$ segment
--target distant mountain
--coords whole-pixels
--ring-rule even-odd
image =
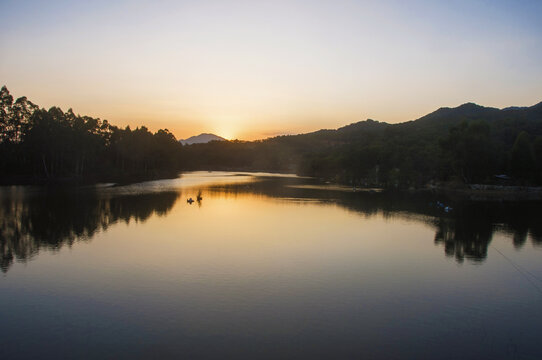
[[[7,128],[0,132],[0,183],[6,184],[60,181],[106,181],[144,177],[170,176],[180,170],[250,170],[272,172],[288,172],[351,185],[403,188],[414,188],[444,182],[455,184],[461,183],[510,184],[521,186],[542,186],[542,102],[529,107],[515,106],[499,109],[468,103],[453,108],[443,107],[415,120],[393,124],[371,120],[357,122],[335,129],[324,129],[309,133],[294,135],[283,135],[256,141],[229,141],[217,135],[205,133],[179,141],[165,129],[152,134],[146,127],[122,129],[99,120],[66,113],[54,106],[49,110],[42,109],[22,97],[14,103],[6,87],[1,87],[0,94],[5,103]]]
[[[513,178],[514,184],[524,185],[533,184],[542,185],[542,103],[527,107],[513,107],[502,109],[481,106],[473,103],[468,103],[452,108],[443,107],[416,120],[393,124],[371,120],[360,121],[334,130],[324,129],[309,133],[294,135],[284,135],[257,141],[213,142],[186,148],[186,167],[192,169],[233,169],[290,172],[348,184],[389,187],[421,187],[436,181],[461,181],[469,183],[495,183],[495,174],[505,174]]]
[[[527,107],[511,106],[512,107],[507,107],[502,109],[503,111],[514,110],[523,110],[527,109]]]
[[[178,141],[184,145],[188,145],[200,143],[207,143],[211,141],[223,141],[227,140],[223,138],[214,134],[208,133],[203,133],[196,136],[193,136],[183,140]]]

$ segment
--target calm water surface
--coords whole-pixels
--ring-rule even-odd
[[[184,175],[178,179],[147,182],[128,186],[104,186],[73,189],[45,189],[26,187],[5,187],[0,190],[0,245],[2,251],[0,281],[0,359],[84,358],[108,359],[129,358],[233,359],[241,358],[304,359],[542,359],[542,205],[538,202],[491,202],[460,200],[432,194],[396,194],[320,188],[309,179],[253,174],[196,172]],[[202,202],[186,203],[188,197],[195,198],[201,192]],[[454,209],[447,212],[437,205],[437,200]]]

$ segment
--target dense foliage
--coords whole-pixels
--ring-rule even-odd
[[[14,100],[4,85],[0,91],[0,170],[4,182],[31,182],[69,180],[98,181],[163,176],[176,173],[180,165],[180,156],[182,147],[168,130],[160,130],[153,134],[145,126],[132,130],[128,127],[124,129],[111,125],[107,121],[74,114],[71,109],[65,112],[55,106],[47,110],[39,108],[24,97]]]
[[[186,147],[187,166],[200,169],[219,168],[293,172],[349,184],[365,186],[406,187],[418,187],[437,181],[468,183],[492,183],[514,185],[533,185],[542,183],[542,103],[528,108],[512,108],[500,110],[468,103],[453,109],[442,108],[417,120],[398,124],[390,124],[369,120],[356,123],[334,130],[321,130],[313,133],[290,136],[281,136],[261,141],[249,142],[238,141],[197,144]]]
[[[55,107],[48,110],[40,109],[24,97],[14,100],[4,86],[1,91],[0,124],[0,170],[5,182],[18,182],[20,178],[31,177],[35,179],[70,178],[101,180],[122,176],[126,178],[173,175],[177,170],[254,170],[295,173],[358,186],[420,187],[432,182],[481,183],[496,183],[514,185],[542,185],[542,102],[532,107],[499,109],[483,107],[470,103],[454,108],[442,108],[417,120],[396,124],[390,124],[369,120],[356,123],[334,130],[322,130],[312,133],[288,136],[280,136],[260,141],[213,141],[201,144],[181,145],[169,131],[161,130],[153,134],[143,127],[132,130],[119,128],[99,119],[76,115],[70,109],[65,113]]]

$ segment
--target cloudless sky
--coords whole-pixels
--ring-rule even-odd
[[[0,0],[0,85],[6,85],[14,97],[25,96],[42,107],[59,106],[64,110],[72,107],[76,113],[102,118],[120,126],[146,125],[152,130],[168,127],[179,139],[209,131],[230,138],[251,139],[337,127],[368,118],[394,123],[415,119],[442,106],[456,106],[469,101],[492,107],[529,106],[542,101],[542,1],[279,1],[48,1]]]

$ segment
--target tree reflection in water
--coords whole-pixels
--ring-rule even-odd
[[[5,273],[15,260],[20,261],[27,261],[37,254],[42,249],[57,251],[66,245],[70,246],[76,241],[89,240],[98,232],[106,229],[111,225],[120,221],[128,223],[133,220],[143,222],[153,214],[164,215],[170,211],[180,194],[175,192],[168,192],[112,197],[104,197],[93,191],[88,191],[79,193],[48,192],[31,196],[24,194],[17,196],[4,196],[0,198],[0,246],[1,250],[0,269]]]
[[[381,215],[387,218],[400,218],[427,223],[435,228],[435,244],[444,247],[444,253],[462,263],[465,259],[482,263],[487,257],[488,249],[495,231],[503,231],[509,234],[515,247],[522,248],[529,237],[534,245],[542,246],[542,224],[538,218],[542,211],[542,203],[537,201],[514,202],[482,201],[472,201],[428,193],[386,192],[379,193],[343,191],[329,191],[303,186],[314,181],[300,178],[261,177],[250,183],[208,186],[204,188],[207,192],[229,196],[247,195],[294,200],[316,200],[322,203],[334,204],[367,217]],[[27,261],[44,249],[56,251],[66,245],[70,246],[76,241],[89,240],[98,232],[117,222],[144,221],[152,215],[166,215],[173,207],[180,195],[180,190],[121,196],[97,191],[84,191],[63,193],[38,191],[33,197],[26,194],[12,195],[0,194],[0,244],[1,252],[0,267],[3,272],[7,271],[14,261]],[[437,200],[453,207],[453,211],[446,213],[435,204]]]
[[[328,191],[300,186],[307,179],[271,178],[248,185],[225,185],[214,187],[214,191],[232,194],[249,193],[265,196],[293,199],[315,199],[325,202],[331,202],[368,217],[379,214],[388,218],[398,217],[416,221],[421,221],[435,227],[435,244],[444,246],[446,256],[454,257],[457,262],[462,262],[466,259],[476,262],[482,262],[487,258],[488,248],[495,232],[500,231],[510,234],[514,245],[518,249],[525,245],[529,236],[534,246],[542,246],[542,223],[539,219],[542,209],[542,201],[529,201],[471,200],[465,196],[452,196],[427,192],[406,192]],[[438,200],[452,207],[452,211],[446,212],[436,204]]]

